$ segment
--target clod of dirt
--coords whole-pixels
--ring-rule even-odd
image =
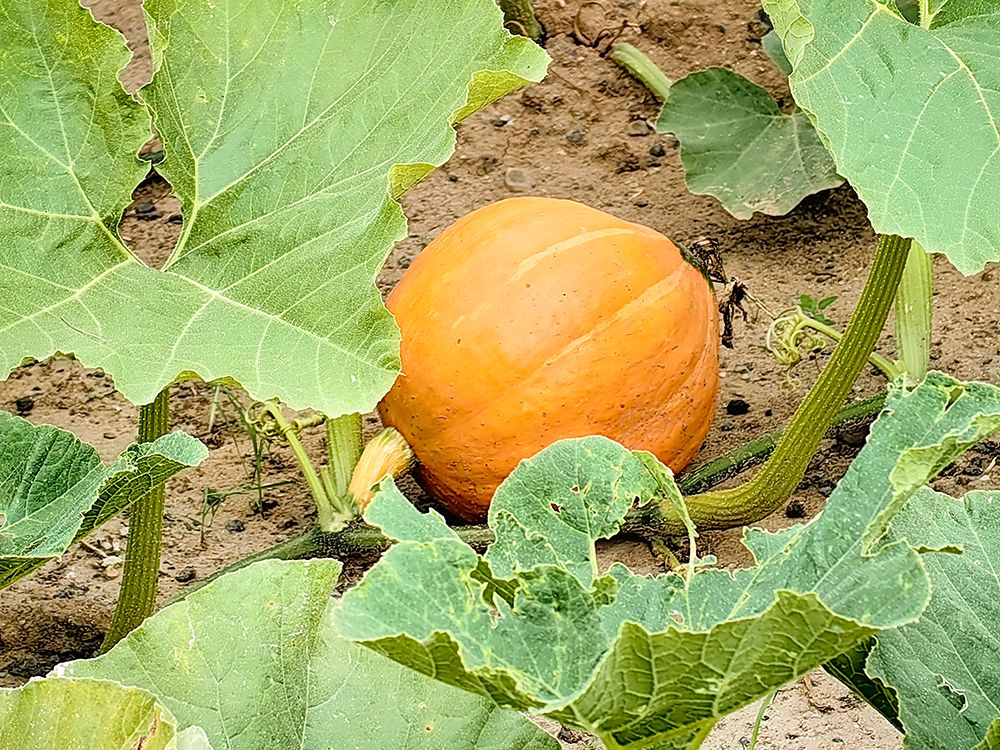
[[[179,213],[174,213],[168,217],[167,222],[171,224],[178,224],[178,225],[183,223],[183,216]]]
[[[31,412],[34,407],[34,402],[32,398],[28,397],[20,397],[15,402],[15,408],[17,416],[25,416]]]
[[[836,438],[839,443],[852,447],[861,447],[865,444],[869,431],[869,425],[865,424],[849,426],[837,430]]]
[[[586,135],[584,131],[578,128],[569,131],[566,135],[566,140],[572,144],[577,145],[583,144],[586,139]]]
[[[649,154],[654,157],[661,157],[665,156],[666,152],[665,146],[662,142],[658,142],[649,148]]]
[[[225,530],[234,533],[240,533],[245,531],[245,526],[243,522],[238,519],[233,519],[226,522],[224,526]]]
[[[785,506],[785,513],[786,517],[794,519],[803,518],[805,517],[807,513],[804,505],[799,499],[794,499]]]
[[[528,191],[533,187],[534,181],[533,176],[526,170],[518,168],[507,168],[504,179],[506,187],[513,192],[524,192]]]
[[[739,416],[747,414],[750,410],[750,404],[744,400],[739,398],[734,398],[729,401],[726,406],[726,414],[733,416]]]

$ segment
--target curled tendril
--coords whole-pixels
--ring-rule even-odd
[[[286,420],[281,410],[280,404],[275,401],[254,402],[246,411],[247,422],[256,430],[259,435],[269,442],[281,444],[288,444],[288,434],[299,436],[303,430],[322,424],[325,420],[324,416],[320,414],[301,419]]]
[[[766,348],[779,363],[790,368],[800,363],[805,355],[822,351],[826,348],[830,338],[815,330],[815,321],[799,306],[782,311],[773,321],[766,334]]]

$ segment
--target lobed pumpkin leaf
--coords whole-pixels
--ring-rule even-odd
[[[679,140],[687,187],[693,194],[714,196],[735,218],[748,219],[756,212],[772,215],[785,215],[807,196],[843,184],[830,155],[804,112],[783,113],[768,91],[726,68],[710,68],[689,74],[672,84],[670,97],[661,110],[656,129],[662,133],[673,133]]]
[[[934,452],[941,461],[952,459],[1000,425],[1000,389],[984,385],[964,385],[937,373],[911,392],[895,389],[867,444],[829,500],[823,514],[810,523],[775,533],[748,531],[744,540],[758,564],[736,571],[700,568],[685,575],[637,576],[618,563],[602,574],[595,565],[594,542],[615,532],[632,502],[664,502],[643,458],[602,437],[561,441],[519,466],[496,494],[489,518],[497,540],[484,558],[442,528],[436,516],[421,514],[388,484],[372,501],[367,517],[397,541],[358,585],[347,592],[335,611],[335,625],[346,637],[442,681],[490,697],[499,704],[536,712],[598,735],[616,747],[686,747],[698,741],[721,716],[746,705],[879,632],[915,621],[931,595],[926,573],[916,551],[903,542],[883,543],[880,536],[907,498],[942,467],[938,461],[926,463],[922,474],[912,457]]]
[[[961,553],[928,555],[925,559],[934,592],[929,606],[918,621],[891,632],[880,634],[867,660],[866,671],[894,688],[899,698],[899,718],[907,735],[903,746],[908,750],[963,750],[1000,748],[1000,674],[997,670],[1000,653],[1000,492],[970,492],[960,501],[925,488],[918,492],[890,526],[889,539],[904,540],[911,546],[953,550]]]
[[[197,726],[178,733],[176,721],[149,692],[108,681],[85,679],[47,678],[30,682],[17,689],[0,689],[0,750],[136,750],[213,750],[203,732]]]
[[[235,379],[257,399],[277,397],[294,408],[312,407],[332,415],[371,409],[399,373],[398,332],[372,281],[393,243],[405,236],[405,219],[394,198],[449,156],[454,146],[453,122],[545,72],[546,55],[533,44],[504,30],[500,11],[492,1],[370,3],[363,0],[150,0],[144,4],[155,76],[136,99],[126,95],[115,77],[130,55],[120,34],[96,22],[75,1],[42,0],[31,3],[5,3],[0,10],[0,230],[0,375],[29,359],[72,351],[85,365],[105,368],[128,399],[145,404],[179,375]],[[115,229],[147,167],[135,157],[155,124],[167,156],[157,168],[172,184],[183,205],[184,231],[162,270],[151,268],[125,248]]]
[[[879,233],[912,237],[929,251],[943,253],[966,275],[980,271],[988,262],[1000,260],[1000,226],[995,217],[996,196],[1000,191],[1000,73],[1000,4],[989,0],[955,0],[929,3],[930,17],[925,28],[906,21],[894,4],[875,0],[762,0],[794,68],[789,80],[797,104],[808,112],[832,153],[838,172],[850,182],[868,208],[872,224]]]
[[[104,465],[93,447],[78,440],[73,434],[51,426],[36,426],[20,418],[0,411],[0,589],[60,554],[177,472],[200,464],[207,456],[207,449],[195,438],[180,432],[164,436],[151,443],[131,445],[110,467]]]
[[[103,656],[59,665],[55,674],[111,680],[150,691],[177,718],[179,727],[200,726],[217,750],[306,750],[390,748],[425,750],[473,748],[480,750],[557,750],[558,743],[519,714],[495,706],[480,697],[441,685],[339,637],[331,627],[331,597],[341,566],[333,560],[289,561],[263,561],[222,577],[153,616]]]

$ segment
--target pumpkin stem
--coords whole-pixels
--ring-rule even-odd
[[[787,501],[798,486],[826,431],[868,360],[880,335],[894,300],[907,260],[912,240],[884,234],[880,239],[874,261],[860,299],[839,345],[808,395],[797,411],[778,443],[770,459],[756,476],[744,485],[731,489],[693,495],[686,498],[690,515],[698,529],[730,528],[756,522],[770,514]],[[664,524],[670,523],[670,509],[663,508]]]
[[[349,490],[360,512],[363,512],[373,497],[379,483],[387,477],[395,478],[407,472],[414,462],[414,452],[403,436],[393,428],[386,428],[369,442],[357,463],[350,481]]]

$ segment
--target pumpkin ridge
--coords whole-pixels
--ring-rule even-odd
[[[551,244],[543,250],[526,258],[519,263],[516,274],[511,278],[511,282],[519,280],[541,262],[542,258],[555,255],[561,252],[579,247],[594,241],[627,234],[638,234],[633,227],[619,227],[594,230],[575,235]]]

